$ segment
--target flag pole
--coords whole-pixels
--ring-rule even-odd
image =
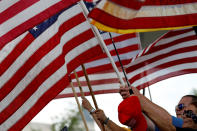
[[[83,121],[84,125],[86,129],[86,131],[89,131],[85,118],[85,117],[80,106],[78,98],[75,90],[73,84],[71,80],[70,84],[72,88],[73,93],[78,106],[79,111]]]
[[[85,96],[83,90],[81,86],[81,84],[79,80],[78,76],[75,70],[74,71],[75,77],[77,81],[80,91],[81,95],[81,97],[84,97]]]
[[[83,97],[85,97],[82,87],[81,87],[81,84],[79,80],[78,76],[75,70],[74,70],[74,73],[79,86],[81,94]],[[94,118],[95,122],[99,125],[100,125],[100,127],[102,128],[102,131],[105,131],[105,128],[104,125],[101,125],[101,123],[99,123],[99,121],[97,119]],[[96,104],[95,107],[96,107],[96,109],[98,109],[97,103],[96,100],[94,96],[92,98],[94,103],[94,99],[95,99],[95,102]],[[92,94],[94,95],[93,93],[91,93],[92,92],[92,90],[90,90],[91,96]],[[87,71],[86,74],[87,74]],[[89,78],[88,79],[89,80]],[[87,82],[88,83],[88,82]],[[90,82],[89,82],[90,83]],[[88,86],[89,87],[89,86]],[[90,88],[89,88],[90,89]],[[92,88],[91,88],[92,89]]]
[[[109,59],[111,63],[114,70],[115,70],[116,74],[120,81],[121,85],[125,86],[123,85],[125,85],[122,77],[121,76],[119,71],[112,57],[105,44],[97,28],[94,26],[90,24],[90,25],[95,35],[100,43],[102,48],[103,48]],[[89,12],[86,7],[83,1],[81,0],[79,2],[83,10],[86,17],[86,18],[89,22],[90,23],[90,21],[87,17]]]
[[[96,101],[95,96],[92,89],[89,78],[84,65],[82,64],[81,66],[85,76],[88,86],[88,87],[90,91],[91,97],[92,95],[93,102],[95,106],[96,109],[98,109],[98,106]]]

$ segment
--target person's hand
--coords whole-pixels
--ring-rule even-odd
[[[96,116],[99,121],[101,121],[102,124],[107,118],[104,113],[103,110],[99,109],[98,108],[95,112]]]
[[[129,97],[130,95],[129,88],[124,86],[124,87],[121,85],[120,84],[119,92],[123,99],[125,99]]]
[[[90,103],[85,97],[81,97],[82,99],[82,106],[87,110],[90,112],[93,108]]]

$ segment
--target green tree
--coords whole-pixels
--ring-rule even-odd
[[[80,122],[80,115],[79,111],[73,110],[69,110],[69,112],[65,115],[64,115],[60,118],[56,116],[55,120],[56,119],[61,121],[57,122],[56,121],[53,125],[52,123],[51,130],[54,131],[59,131],[65,126],[67,126],[69,131],[83,131],[83,126],[82,128],[79,122]]]
[[[193,89],[193,94],[197,96],[197,90],[195,89]]]

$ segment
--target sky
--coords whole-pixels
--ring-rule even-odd
[[[197,89],[197,74],[187,74],[189,75],[184,75],[167,79],[150,86],[151,97],[153,102],[159,105],[168,111],[170,114],[175,116],[175,107],[183,95],[192,94],[192,90]],[[51,119],[56,116],[60,116],[66,115],[66,112],[70,109],[77,109],[77,105],[74,97],[70,98],[66,98],[58,99],[51,101],[34,119],[30,122],[49,123],[53,123],[55,119]],[[119,123],[118,118],[118,111],[117,113],[118,106],[122,99],[119,93],[115,93],[111,94],[95,95],[96,100],[99,108],[104,110],[105,113],[107,117],[108,117],[116,123],[121,126],[123,126]],[[146,87],[145,93],[146,97],[150,99],[150,97],[148,89]],[[94,105],[90,96],[85,97],[89,100],[92,105]],[[99,131],[99,127],[95,126],[96,131]],[[79,98],[80,104],[81,102],[81,98]]]

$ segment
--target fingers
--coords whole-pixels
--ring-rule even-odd
[[[133,92],[135,95],[139,95],[140,93],[138,89],[134,87],[131,87],[133,91]]]
[[[119,92],[123,99],[124,99],[130,96],[129,89],[130,88],[124,88],[126,87],[122,88],[119,88]]]

